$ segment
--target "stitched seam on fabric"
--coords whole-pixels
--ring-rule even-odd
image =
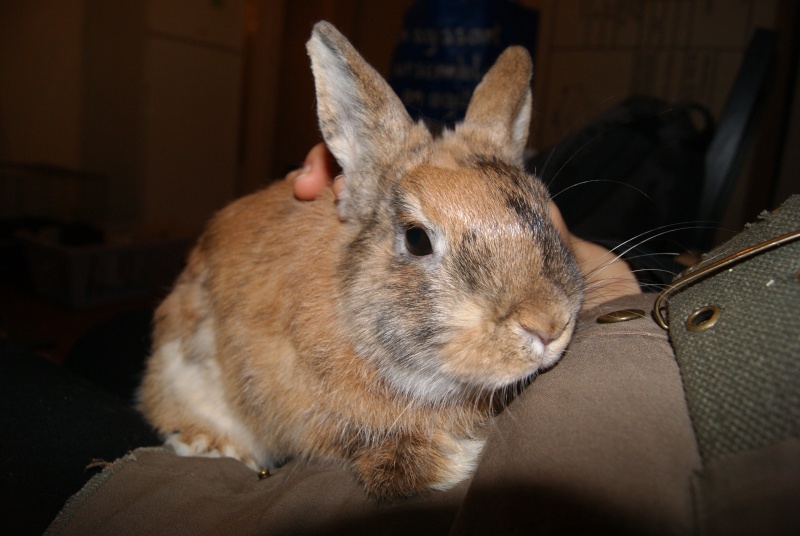
[[[173,452],[165,447],[142,447],[134,450],[114,461],[100,472],[89,479],[79,491],[68,499],[63,507],[44,533],[45,536],[59,534],[63,532],[78,512],[101,487],[117,473],[132,463],[137,462],[141,453],[154,452]]]

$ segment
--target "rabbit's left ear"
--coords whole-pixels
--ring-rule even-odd
[[[345,37],[330,23],[324,21],[316,24],[307,45],[315,80],[319,123],[325,141],[342,168],[345,176],[345,189],[339,200],[340,214],[345,218],[373,210],[375,198],[380,195],[381,165],[392,161],[392,157],[404,146],[409,135],[417,130],[401,101],[387,83],[358,53]]]
[[[505,50],[479,83],[469,103],[464,122],[457,127],[457,132],[467,139],[477,137],[472,146],[489,143],[497,155],[507,162],[521,167],[528,137],[532,104],[532,96],[530,85],[532,74],[532,61],[527,50],[519,46],[513,46]]]

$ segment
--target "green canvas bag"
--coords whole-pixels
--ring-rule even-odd
[[[800,528],[800,340],[800,196],[793,196],[774,212],[761,214],[759,221],[714,250],[677,279],[655,302],[656,321],[662,321],[661,304],[668,302],[668,329],[681,373],[687,403],[704,467],[693,482],[697,513],[703,533],[780,533],[787,522]]]

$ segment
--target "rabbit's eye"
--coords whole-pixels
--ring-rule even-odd
[[[418,256],[425,256],[433,253],[432,245],[426,232],[423,228],[414,226],[405,230],[405,242],[407,250],[413,255]]]

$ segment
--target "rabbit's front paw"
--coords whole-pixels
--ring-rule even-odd
[[[252,455],[231,442],[226,440],[215,439],[204,433],[186,433],[176,432],[167,437],[165,444],[170,447],[180,456],[195,456],[216,458],[221,457],[229,457],[239,460],[250,468],[257,471],[261,469]]]
[[[442,490],[447,490],[462,481],[471,476],[477,466],[481,453],[485,443],[485,439],[466,439],[468,438],[456,439],[452,438],[443,445],[448,463],[441,468],[439,479],[430,485],[431,489]]]
[[[448,436],[444,442],[440,436],[439,441],[412,435],[397,435],[384,438],[379,447],[367,449],[356,461],[355,467],[369,494],[379,498],[391,498],[412,496],[431,489],[440,490],[448,489],[472,475],[484,443],[484,440],[456,439]]]

